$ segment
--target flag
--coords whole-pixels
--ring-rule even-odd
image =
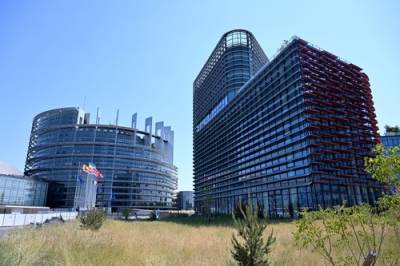
[[[99,171],[93,163],[88,163],[90,164],[84,164],[82,165],[82,169],[85,173],[90,174],[92,174],[96,176],[96,178],[103,178],[103,174]]]

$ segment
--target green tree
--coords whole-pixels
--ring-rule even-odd
[[[394,195],[386,195],[380,198],[378,202],[381,211],[386,212],[389,220],[389,224],[394,231],[397,246],[400,247],[400,147],[394,147],[390,149],[384,149],[384,145],[380,144],[373,149],[374,157],[365,159],[365,167],[367,172],[374,178],[387,185],[394,187],[398,194]],[[399,133],[399,128],[397,125],[394,129]]]
[[[375,206],[363,205],[348,207],[342,206],[338,208],[329,209],[312,212],[302,211],[301,214],[302,219],[297,221],[297,229],[294,236],[297,245],[301,247],[311,248],[321,254],[328,263],[332,265],[344,264],[347,265],[375,265],[380,257],[387,264],[397,265],[400,259],[397,249],[400,245],[400,195],[382,196]],[[388,185],[397,186],[399,185],[398,177],[400,173],[400,157],[398,153],[398,148],[393,148],[386,151],[382,145],[378,145],[373,149],[374,157],[365,159],[365,169],[372,177]],[[397,241],[396,246],[388,245],[383,253],[384,243],[393,232],[396,234]]]
[[[388,224],[393,233],[394,240],[393,241],[394,250],[390,251],[389,250],[390,262],[393,265],[400,265],[400,255],[398,251],[400,247],[400,194],[389,196],[384,196],[379,199],[379,205],[380,210],[386,213],[388,221]]]
[[[390,133],[391,132],[396,133],[400,132],[400,130],[399,126],[392,126],[394,127],[387,125],[385,125],[385,127],[386,133]]]
[[[385,184],[394,186],[398,187],[400,184],[399,178],[400,172],[400,147],[396,147],[389,149],[384,149],[384,145],[380,144],[374,147],[373,151],[374,157],[368,158],[365,159],[365,168],[366,172],[370,174],[373,178]]]
[[[104,222],[106,218],[104,212],[98,209],[92,208],[94,209],[89,210],[86,214],[81,216],[80,218],[81,228],[85,229],[89,229],[95,231],[100,229]]]
[[[379,212],[377,208],[366,204],[360,206],[331,208],[313,212],[301,211],[302,219],[297,221],[297,230],[294,234],[296,244],[302,247],[310,248],[320,254],[331,265],[374,265],[378,259],[382,249],[384,240],[389,232],[390,221],[387,212]]]
[[[271,247],[275,240],[272,230],[264,244],[263,234],[268,224],[259,221],[258,216],[258,210],[253,208],[251,205],[247,205],[244,211],[241,209],[243,219],[236,218],[234,214],[232,214],[238,237],[234,233],[232,237],[233,250],[231,251],[233,258],[237,261],[239,265],[244,266],[269,265],[268,255],[271,251]]]

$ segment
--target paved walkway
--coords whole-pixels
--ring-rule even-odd
[[[12,232],[10,231],[17,230],[22,228],[24,227],[0,227],[0,238],[1,238],[7,235],[7,233]]]

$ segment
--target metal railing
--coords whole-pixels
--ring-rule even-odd
[[[0,214],[0,227],[9,227],[18,226],[31,225],[42,224],[53,219],[57,218],[64,221],[73,220],[77,218],[78,212],[51,212],[49,213],[40,213],[32,214],[28,213],[26,214],[22,213]]]

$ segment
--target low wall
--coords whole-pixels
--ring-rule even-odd
[[[50,212],[52,213],[24,214],[18,214],[20,213],[12,214],[0,214],[0,227],[3,226],[8,226],[6,227],[15,226],[21,226],[40,223],[38,224],[41,224],[45,222],[45,221],[55,217],[59,218],[60,216],[65,220],[71,220],[76,219],[78,213],[76,212]]]

